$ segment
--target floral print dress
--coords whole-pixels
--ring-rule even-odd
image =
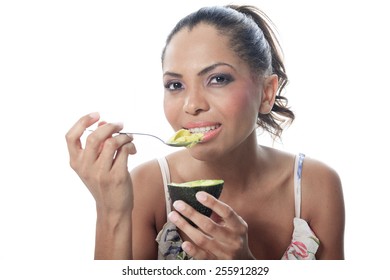
[[[294,186],[295,208],[295,217],[293,221],[294,228],[292,236],[292,241],[281,258],[283,260],[316,260],[315,255],[318,249],[320,242],[306,221],[300,218],[301,198],[301,182],[302,168],[305,155],[303,154],[296,155],[294,171]],[[175,225],[168,221],[159,233],[156,239],[158,246],[158,259],[167,260],[178,260],[176,259],[187,260],[192,259],[192,257],[187,255],[181,248],[182,240]],[[163,179],[166,198],[166,205],[167,213],[171,213],[171,201],[167,189],[167,185],[170,179],[169,168],[165,158],[158,159],[161,170]]]

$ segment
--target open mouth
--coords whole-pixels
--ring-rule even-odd
[[[218,124],[217,125],[201,127],[191,128],[187,129],[192,133],[201,133],[205,134],[218,128],[222,125]]]
[[[188,131],[192,134],[199,134],[203,135],[199,143],[202,144],[210,141],[216,137],[218,136],[221,131],[222,124],[218,123],[214,124],[211,124],[202,126],[187,128]]]

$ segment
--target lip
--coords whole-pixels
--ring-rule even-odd
[[[217,122],[210,122],[204,121],[201,121],[197,122],[191,122],[186,124],[184,128],[183,126],[184,129],[189,129],[205,127],[210,126],[221,126],[221,124]]]
[[[219,127],[213,130],[206,132],[203,137],[200,143],[200,144],[208,142],[216,137],[217,137],[217,135],[221,132],[222,126],[221,124]]]
[[[208,131],[209,132],[204,133],[204,135],[200,143],[199,144],[205,143],[210,141],[216,137],[221,131],[222,127],[222,124],[217,122],[205,122],[201,121],[203,122],[193,122],[186,124],[185,129],[189,129],[205,127],[212,126],[218,126],[216,129]]]

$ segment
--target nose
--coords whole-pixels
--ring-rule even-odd
[[[204,92],[200,89],[198,88],[195,88],[187,90],[187,94],[183,108],[183,110],[187,113],[192,115],[196,115],[203,111],[205,111],[209,110],[209,104],[206,97]]]

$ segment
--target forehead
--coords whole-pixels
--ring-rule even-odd
[[[188,67],[189,65],[200,68],[213,63],[220,62],[225,62],[237,65],[243,63],[233,50],[231,50],[228,37],[219,33],[215,27],[207,24],[202,23],[197,25],[192,29],[184,28],[172,37],[172,39],[166,48],[163,64],[163,69],[168,70],[179,69],[185,65]]]

